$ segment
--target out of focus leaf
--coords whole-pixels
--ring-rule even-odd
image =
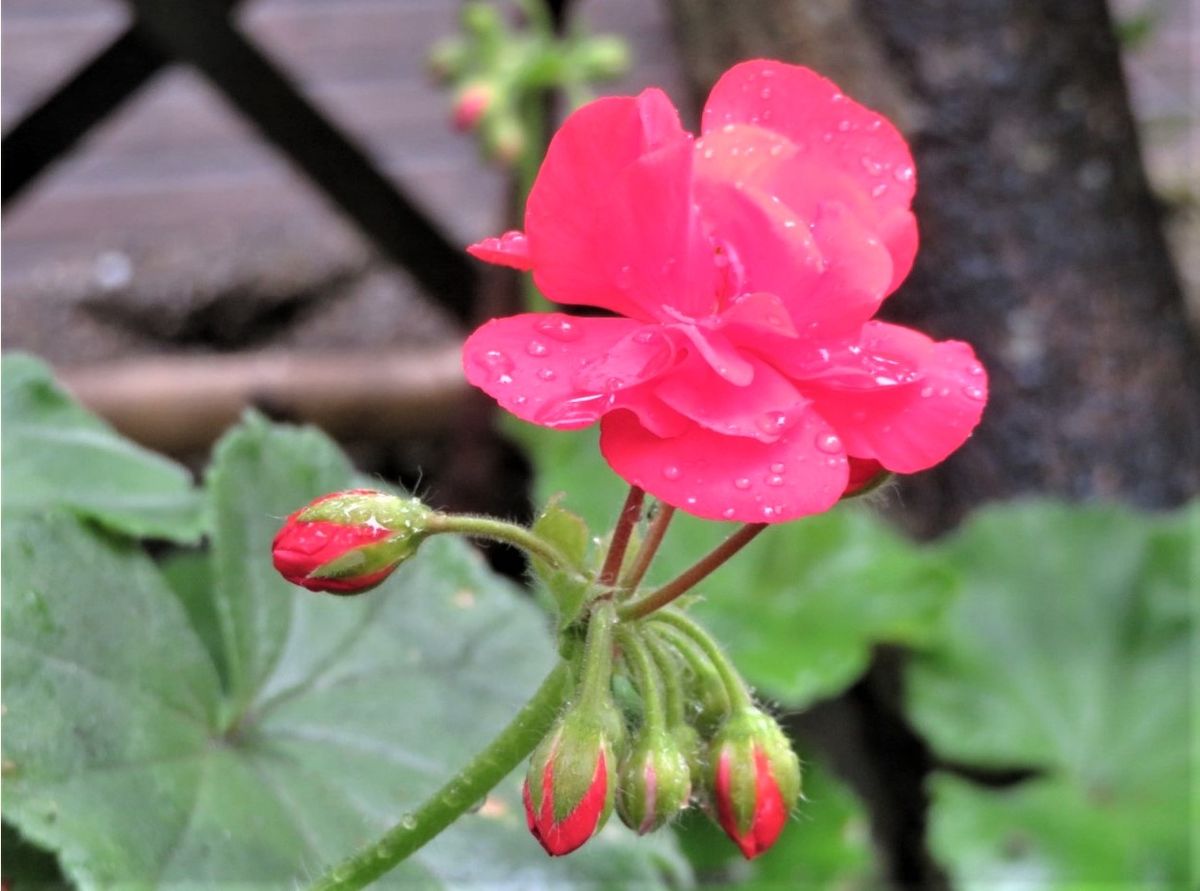
[[[124,534],[183,542],[197,541],[203,531],[200,494],[184,468],[125,439],[66,395],[43,363],[28,355],[6,355],[0,362],[3,386],[2,403],[3,507],[6,516],[63,507]]]
[[[984,889],[1016,884],[1028,889],[1123,883],[1145,887],[1183,887],[1188,861],[1190,773],[1189,730],[1192,629],[1189,614],[1195,596],[1196,512],[1153,518],[1123,508],[1027,504],[992,509],[980,514],[942,550],[964,576],[964,593],[951,610],[944,644],[916,660],[910,684],[911,716],[941,755],[977,765],[1039,767],[1046,775],[1006,791],[987,790],[945,777],[934,783],[933,838],[935,849],[964,887]]]

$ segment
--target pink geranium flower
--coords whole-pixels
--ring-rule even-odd
[[[601,422],[601,452],[618,475],[674,506],[706,518],[774,523],[825,510],[882,468],[907,474],[935,465],[962,444],[979,421],[986,398],[986,374],[967,343],[934,341],[919,332],[871,318],[910,270],[919,238],[910,206],[915,187],[914,165],[906,143],[890,121],[844,96],[833,83],[804,68],[759,59],[737,65],[720,78],[705,106],[699,139],[684,131],[669,99],[659,90],[594,101],[571,115],[554,138],[528,200],[524,231],[482,241],[468,249],[482,260],[532,271],[536,284],[551,301],[608,309],[612,318],[530,313],[491,321],[476,331],[463,347],[466,376],[514,415],[541,426],[570,429]]]

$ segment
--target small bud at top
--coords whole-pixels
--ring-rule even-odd
[[[799,795],[800,785],[799,762],[786,737],[775,721],[757,709],[739,711],[731,716],[712,740],[710,751],[710,779],[719,824],[749,860],[772,847],[788,820],[790,809]]]
[[[562,856],[580,847],[600,829],[611,813],[615,788],[615,758],[602,719],[574,709],[566,715],[533,754],[523,791],[528,828],[550,856]]]
[[[426,523],[432,512],[418,501],[364,489],[356,489],[323,496],[289,516],[275,537],[272,549],[274,566],[287,580],[310,590],[344,594],[361,593],[381,583],[399,564],[412,555],[428,533]]]
[[[464,86],[459,93],[453,107],[453,122],[456,129],[463,132],[474,129],[495,100],[495,89],[490,84],[480,81],[475,81]]]

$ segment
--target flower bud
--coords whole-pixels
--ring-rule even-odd
[[[641,836],[662,827],[688,804],[691,792],[690,770],[687,758],[673,735],[665,731],[642,733],[619,768],[620,790],[617,802],[617,811],[623,822]]]
[[[416,499],[408,499],[366,489],[357,489],[323,496],[289,516],[275,537],[272,548],[274,566],[288,581],[311,590],[343,594],[361,593],[379,584],[402,562],[413,555],[428,533],[425,525],[433,512]]]
[[[481,81],[474,81],[467,84],[459,91],[453,107],[453,122],[456,129],[462,132],[473,130],[495,100],[495,89],[488,83]]]
[[[748,860],[771,848],[788,820],[790,809],[800,792],[800,771],[799,762],[786,737],[773,719],[757,709],[738,711],[728,719],[712,740],[710,748],[710,780],[718,821],[726,833],[738,846]]]
[[[602,718],[579,710],[571,710],[532,755],[523,793],[528,828],[549,855],[560,856],[577,849],[596,833],[611,813],[615,788],[615,768],[613,750]]]

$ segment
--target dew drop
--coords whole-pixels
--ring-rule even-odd
[[[681,471],[679,467],[674,465],[667,465],[662,468],[662,473],[665,478],[669,480],[675,480],[679,479],[681,475]]]
[[[920,394],[921,398],[929,398],[933,396],[934,392],[934,388],[931,386],[926,386],[921,389]]]
[[[975,401],[983,401],[985,397],[985,394],[983,389],[979,387],[970,385],[964,387],[962,392],[966,397]]]
[[[979,376],[983,375],[984,371],[982,365],[976,365],[971,368],[969,373],[973,376]]]
[[[550,368],[540,368],[537,373],[538,378],[547,382],[555,380],[557,376],[555,371]]]
[[[410,813],[404,815],[400,821],[400,826],[406,830],[410,831],[416,828],[418,822],[416,816]]]
[[[736,514],[736,510],[731,507],[722,511],[722,517],[726,519],[732,519]]]
[[[477,355],[477,362],[497,376],[505,375],[512,370],[514,366],[512,361],[503,351],[493,349]]]
[[[843,119],[836,124],[836,129],[840,132],[848,132],[851,128],[851,122],[847,119]]]
[[[655,339],[655,332],[648,330],[642,330],[635,333],[633,337],[634,342],[641,344],[647,344],[651,342]]]
[[[526,352],[530,355],[536,357],[546,356],[550,349],[542,342],[535,340],[530,340],[526,346]]]
[[[861,157],[860,162],[865,171],[872,175],[877,175],[881,172],[883,168],[881,163],[865,155]]]
[[[761,509],[762,516],[768,519],[773,517],[776,512],[776,507],[768,505],[764,505]]]
[[[575,342],[582,338],[583,333],[579,326],[569,319],[560,316],[546,318],[538,321],[535,326],[536,330],[553,339],[563,342]]]
[[[751,482],[748,478],[738,478],[734,480],[734,487],[740,490],[746,490],[750,488]]]
[[[829,432],[818,434],[815,441],[816,448],[826,454],[835,455],[840,453],[842,449],[842,444],[840,439],[836,433]]]
[[[769,150],[769,154],[776,157],[781,156],[784,150],[783,145],[779,144],[774,144]]]
[[[776,474],[783,474],[786,469],[785,464],[776,462],[770,465],[770,469],[771,473]]]
[[[697,504],[698,500],[697,496],[689,496],[685,499],[685,503],[690,506],[693,506]]]
[[[893,178],[899,182],[908,182],[912,180],[915,172],[913,167],[909,165],[903,165],[893,169]]]
[[[759,94],[762,100],[767,100],[771,98],[772,92],[770,87],[764,86],[761,90]]]
[[[781,487],[784,483],[784,477],[777,475],[772,475],[765,478],[766,485],[773,487]]]
[[[871,197],[878,198],[885,194],[888,188],[887,183],[878,183],[871,191]]]
[[[782,412],[768,412],[758,418],[757,425],[762,432],[772,435],[776,435],[782,432],[786,426],[788,419],[786,414]]]
[[[527,403],[528,397],[524,395],[516,395],[513,400],[514,404],[519,406]]]
[[[702,153],[703,159],[712,159],[715,155],[715,150],[711,148],[705,148]]]

